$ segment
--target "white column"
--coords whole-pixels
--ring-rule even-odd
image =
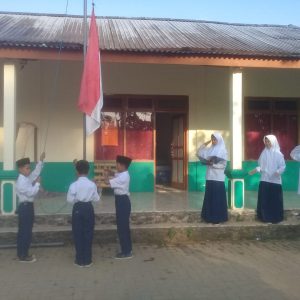
[[[3,170],[1,176],[1,183],[0,187],[1,193],[1,213],[4,215],[14,215],[16,208],[16,204],[15,181],[16,175],[14,170],[15,168],[15,155],[16,133],[16,74],[15,65],[11,64],[5,64],[4,67],[3,96],[3,156]]]
[[[4,94],[3,124],[4,128],[3,135],[3,170],[15,170],[15,152],[16,130],[16,77],[15,66],[12,64],[4,64],[4,86],[3,90]]]
[[[232,169],[242,169],[243,145],[243,129],[242,131],[243,125],[243,106],[242,83],[243,78],[241,69],[234,69],[231,75],[231,86],[230,109],[231,134],[231,165]]]
[[[230,97],[230,118],[231,140],[231,178],[229,184],[229,200],[231,208],[236,209],[244,209],[244,177],[242,169],[243,149],[243,87],[242,83],[243,79],[242,69],[232,69],[230,76],[231,76]]]

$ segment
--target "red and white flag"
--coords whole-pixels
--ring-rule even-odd
[[[89,33],[87,50],[81,82],[80,93],[78,103],[79,110],[86,114],[86,132],[88,135],[92,133],[100,127],[101,119],[101,111],[103,104],[103,94],[101,72],[100,50],[99,43],[98,31],[93,7],[92,13]]]

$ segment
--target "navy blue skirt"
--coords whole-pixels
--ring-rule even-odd
[[[228,221],[227,200],[225,186],[224,182],[221,181],[207,180],[206,183],[205,193],[201,216],[204,221],[211,223],[218,223]]]
[[[281,184],[269,183],[270,182],[261,181],[259,185],[258,195],[257,210],[257,217],[260,221],[264,222],[277,223],[282,221],[284,217],[283,201],[283,197],[282,186]]]

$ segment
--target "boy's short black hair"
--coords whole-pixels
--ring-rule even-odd
[[[76,169],[79,174],[86,175],[88,174],[90,166],[89,167],[89,162],[85,160],[80,160],[76,162]]]
[[[128,157],[119,155],[116,158],[116,162],[120,164],[125,166],[126,168],[127,169],[128,169],[132,161],[132,159]]]
[[[20,168],[26,165],[30,164],[30,160],[27,156],[27,158],[23,158],[16,161],[16,164],[18,168]]]

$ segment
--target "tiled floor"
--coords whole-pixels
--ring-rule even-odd
[[[132,211],[134,212],[157,211],[182,211],[201,210],[203,201],[204,193],[200,192],[188,192],[171,189],[160,189],[153,193],[131,193]],[[71,213],[72,205],[66,203],[66,194],[59,194],[51,193],[48,195],[42,195],[36,200],[35,209],[37,214]],[[95,212],[114,212],[114,198],[112,193],[106,192],[102,197],[102,202],[95,204]],[[284,192],[284,205],[285,209],[300,209],[300,196],[295,192]],[[246,191],[245,196],[245,207],[251,209],[255,209],[257,200],[257,192]]]

